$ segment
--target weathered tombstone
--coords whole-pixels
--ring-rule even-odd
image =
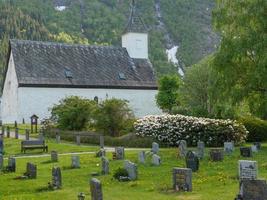
[[[178,143],[179,156],[183,158],[185,158],[187,151],[187,144],[185,140],[180,140]]]
[[[158,166],[161,164],[161,160],[160,156],[159,156],[155,154],[153,154],[152,159],[152,164]]]
[[[198,153],[197,154],[199,159],[203,159],[204,157],[204,155],[205,143],[201,141],[198,141],[197,146]]]
[[[252,157],[252,151],[251,147],[240,147],[240,155],[244,157]]]
[[[124,154],[125,156],[124,151],[124,147],[115,147],[116,159],[119,160],[123,160],[124,158]]]
[[[19,139],[19,129],[17,128],[15,128],[15,139]]]
[[[55,151],[51,151],[51,161],[54,162],[58,162],[58,153]]]
[[[257,153],[258,151],[258,149],[256,145],[252,145],[251,147],[251,151],[254,153]]]
[[[102,174],[105,175],[109,174],[109,161],[106,157],[102,157],[101,159],[102,169]]]
[[[210,152],[210,160],[214,162],[223,161],[224,157],[223,150],[221,149],[211,149]]]
[[[258,170],[257,166],[257,162],[255,161],[241,160],[240,159],[238,163],[239,167],[239,179],[242,180],[247,179],[252,180],[256,180],[257,178]]]
[[[101,149],[104,148],[104,136],[102,135],[101,134],[99,140],[100,138],[100,147]]]
[[[76,144],[79,145],[81,144],[81,137],[82,136],[78,135],[76,137]]]
[[[26,171],[25,175],[29,178],[36,179],[37,177],[37,166],[31,163],[27,163]]]
[[[240,195],[242,199],[243,200],[266,200],[267,198],[267,185],[265,180],[244,180],[241,182],[240,191]]]
[[[102,148],[96,153],[96,157],[102,157],[106,155],[106,153],[105,149]]]
[[[4,140],[2,139],[0,139],[0,154],[4,154]]]
[[[261,148],[261,143],[259,142],[254,142],[254,145],[256,145],[258,150],[262,149]]]
[[[83,193],[79,193],[78,196],[78,200],[85,200],[85,194]]]
[[[7,138],[10,138],[10,128],[11,127],[7,126]]]
[[[231,154],[234,150],[234,146],[233,142],[224,142],[224,152],[227,154]]]
[[[101,183],[98,179],[94,178],[92,178],[90,182],[91,199],[92,200],[103,200],[102,187]]]
[[[74,168],[80,168],[80,160],[79,156],[77,156],[73,155],[71,158],[71,167]]]
[[[50,187],[52,187],[52,189],[60,189],[62,186],[62,182],[61,169],[58,167],[53,167],[52,170],[52,184],[51,182]]]
[[[144,164],[145,162],[145,160],[146,156],[145,151],[141,151],[140,153],[139,151],[138,158],[139,162]]]
[[[7,170],[10,172],[16,172],[16,159],[13,157],[9,157],[8,159],[8,163]]]
[[[191,192],[192,190],[192,170],[187,168],[173,168],[173,189],[176,191],[184,191]]]
[[[30,131],[31,130],[27,129],[25,131],[25,140],[29,140],[30,138]]]
[[[155,142],[153,142],[152,145],[152,150],[151,150],[154,154],[158,154],[159,150],[159,144]]]
[[[138,172],[137,165],[134,163],[131,162],[127,160],[125,161],[124,162],[124,167],[128,173],[129,179],[132,180],[136,180],[138,176]]]
[[[194,153],[196,152],[188,151],[186,155],[186,167],[192,169],[193,173],[194,172],[198,171],[199,167],[199,160],[196,154]]]
[[[4,157],[1,153],[0,155],[0,171],[3,169],[4,165]]]
[[[56,143],[60,143],[60,139],[61,139],[59,134],[57,132],[56,137]]]

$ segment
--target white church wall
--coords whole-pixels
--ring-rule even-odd
[[[4,123],[10,122],[15,123],[13,122],[17,119],[18,109],[18,83],[15,68],[12,52],[11,52],[9,61],[8,68],[6,75],[6,79],[5,79],[2,97],[1,106],[1,117]]]
[[[133,58],[148,59],[148,34],[144,33],[127,33],[122,36],[122,47],[124,47],[126,48],[128,52],[130,57]]]
[[[24,118],[26,122],[29,122],[30,116],[34,113],[42,119],[49,117],[51,115],[47,108],[51,107],[65,97],[73,95],[82,97],[90,99],[94,99],[96,95],[99,99],[99,101],[114,97],[114,98],[125,99],[130,102],[130,106],[133,110],[136,117],[141,117],[146,115],[155,114],[159,114],[162,112],[157,108],[155,100],[156,90],[141,90],[119,89],[83,89],[61,88],[34,88],[21,87],[19,90],[19,112],[18,121],[20,121]]]

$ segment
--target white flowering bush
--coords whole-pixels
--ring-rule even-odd
[[[186,140],[189,145],[195,145],[199,140],[204,141],[207,146],[222,146],[225,141],[234,141],[236,145],[245,142],[248,132],[244,126],[236,121],[230,120],[221,120],[217,119],[201,118],[179,115],[155,115],[151,116],[147,116],[141,119],[137,120],[134,126],[136,131],[136,135],[143,137],[152,137],[157,140],[172,146],[176,146],[179,140]]]

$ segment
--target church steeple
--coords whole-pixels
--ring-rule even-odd
[[[148,59],[148,30],[146,26],[140,16],[138,15],[136,5],[136,1],[132,0],[131,7],[131,9],[129,19],[126,27],[122,36],[122,47],[125,47],[132,58],[144,59]]]

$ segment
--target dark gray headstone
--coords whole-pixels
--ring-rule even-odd
[[[2,139],[0,139],[0,154],[4,154],[4,140]]]
[[[159,166],[161,164],[161,160],[160,156],[159,156],[155,154],[153,154],[152,159],[152,165]]]
[[[266,200],[267,198],[267,185],[265,180],[244,180],[241,182],[240,191],[240,195],[242,198],[242,200]]]
[[[153,142],[152,145],[152,150],[151,150],[154,154],[158,154],[159,150],[159,144],[155,142]]]
[[[125,156],[124,149],[124,147],[115,147],[116,159],[119,160],[123,160]]]
[[[26,129],[25,134],[25,140],[29,140],[30,138],[30,130],[28,129]]]
[[[100,148],[104,148],[104,136],[102,134],[100,137]]]
[[[103,200],[102,187],[101,183],[98,179],[94,178],[92,179],[91,179],[90,183],[91,199],[92,200]]]
[[[7,126],[7,138],[10,138],[10,128],[11,127]]]
[[[25,175],[30,178],[35,179],[37,178],[37,166],[31,163],[27,163],[26,171]]]
[[[71,158],[71,167],[74,168],[80,168],[80,157],[75,155],[74,154]]]
[[[52,170],[52,180],[51,187],[54,189],[60,189],[62,186],[62,182],[61,169],[58,167],[53,167]]]
[[[7,170],[10,172],[16,172],[16,159],[13,157],[9,157],[8,159],[8,163]]]
[[[192,169],[193,173],[194,172],[198,171],[199,167],[199,160],[195,152],[191,151],[188,151],[186,155],[186,167]]]
[[[4,157],[1,153],[0,155],[0,171],[3,169],[4,165]]]
[[[191,192],[192,190],[192,170],[187,168],[173,168],[173,189],[176,191],[186,191]]]
[[[258,171],[257,162],[255,161],[243,160],[239,160],[238,164],[239,166],[239,179],[242,180],[246,179],[251,180],[256,180],[257,178]]]
[[[222,149],[211,149],[210,152],[210,160],[214,162],[223,161],[224,157],[224,154]]]
[[[179,141],[178,142],[179,156],[183,158],[187,157],[186,156],[187,150],[187,142],[185,140],[181,140]]]
[[[51,151],[51,161],[54,162],[58,162],[58,153],[55,151]]]
[[[139,151],[138,158],[139,162],[144,164],[145,162],[146,155],[145,151],[141,151],[140,153]]]
[[[19,139],[19,129],[17,128],[15,128],[15,139]]]
[[[102,174],[105,175],[109,174],[109,161],[106,157],[102,157],[101,159],[102,169]]]
[[[78,135],[76,137],[76,144],[79,145],[81,144],[81,137],[82,136]]]
[[[197,144],[197,154],[199,159],[203,159],[204,157],[205,143],[201,141],[200,140]]]
[[[132,180],[136,180],[138,176],[138,172],[137,165],[134,163],[131,162],[127,160],[125,161],[124,162],[124,167],[128,173],[129,179]]]
[[[252,152],[251,147],[240,147],[240,155],[243,157],[252,157]]]

